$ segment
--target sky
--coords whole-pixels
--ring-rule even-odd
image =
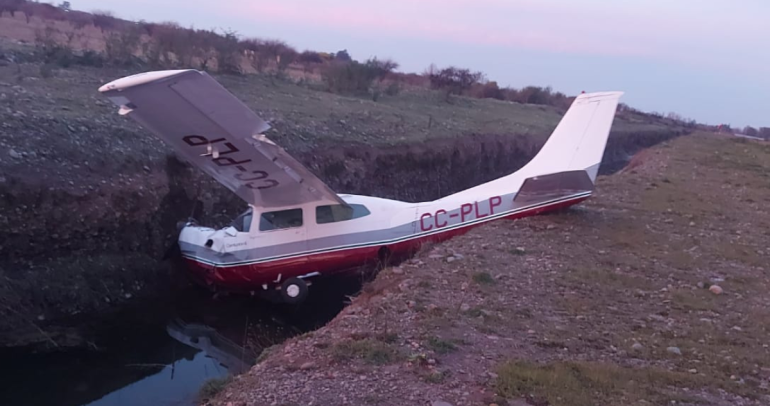
[[[86,11],[111,10],[117,17],[155,22],[174,21],[189,27],[237,31],[243,37],[280,39],[299,49],[332,52],[346,49],[354,59],[363,60],[374,56],[396,60],[401,71],[422,73],[429,65],[466,67],[482,72],[502,86],[523,87],[529,85],[548,86],[573,96],[581,91],[624,90],[622,102],[645,111],[674,112],[707,124],[770,126],[770,23],[770,1],[764,0],[350,0],[223,0],[200,2],[182,0],[71,0],[73,8]]]

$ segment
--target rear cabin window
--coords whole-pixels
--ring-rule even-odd
[[[285,210],[262,213],[260,218],[259,231],[266,231],[290,228],[301,227],[303,224],[303,216],[302,209],[288,209],[290,210]]]
[[[316,218],[317,224],[324,224],[350,220],[366,216],[370,214],[370,212],[365,206],[357,204],[352,204],[347,206],[343,205],[334,205],[316,206]]]

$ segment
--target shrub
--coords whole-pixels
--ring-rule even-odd
[[[15,16],[15,13],[22,10],[24,4],[24,0],[0,0],[0,14],[6,12],[12,15],[10,16]]]
[[[385,91],[386,95],[390,96],[394,96],[399,94],[401,90],[399,83],[394,81],[395,82],[391,82],[386,88]]]
[[[297,56],[296,61],[302,65],[305,73],[311,72],[317,67],[324,63],[324,59],[319,53],[311,51],[305,51]]]
[[[362,95],[368,93],[373,82],[378,76],[378,71],[372,66],[354,61],[352,62],[333,62],[322,70],[321,75],[329,91],[336,93]]]
[[[44,30],[36,30],[35,37],[36,53],[38,58],[42,60],[44,64],[51,64],[67,68],[74,62],[74,56],[72,50],[68,45],[62,45],[56,40],[56,36],[59,32],[49,24]],[[46,68],[48,74],[50,73],[49,68]]]
[[[95,10],[92,13],[93,24],[97,27],[103,32],[106,30],[112,30],[118,27],[118,19],[114,17],[110,11]]]
[[[262,42],[261,49],[261,53],[269,60],[275,61],[277,72],[282,73],[291,63],[295,61],[298,55],[297,51],[293,48],[289,46],[284,42],[279,40],[266,40]]]
[[[116,31],[112,31],[106,36],[105,49],[105,54],[108,61],[112,64],[121,66],[125,66],[131,64],[135,57],[135,53],[139,49],[140,41],[140,27],[132,27],[128,29]]]
[[[238,37],[235,31],[227,30],[218,40],[214,47],[216,49],[217,57],[217,70],[222,73],[239,74],[243,73],[240,62],[240,46]]]
[[[268,65],[269,61],[269,56],[265,54],[264,49],[263,40],[254,38],[242,40],[240,44],[242,52],[253,68],[259,73],[263,72]]]
[[[467,69],[462,69],[454,67],[450,67],[437,71],[431,67],[428,74],[430,82],[432,88],[445,91],[445,99],[448,103],[452,94],[461,95],[469,89],[475,84],[482,80],[484,75],[480,72],[473,72]]]

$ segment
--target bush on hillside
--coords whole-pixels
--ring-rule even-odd
[[[112,31],[106,36],[105,47],[105,57],[111,64],[121,66],[127,66],[132,64],[136,59],[135,55],[138,51],[140,47],[140,27],[133,27],[129,29],[118,31]]]
[[[296,61],[303,66],[304,73],[308,73],[312,72],[319,67],[324,63],[324,59],[320,53],[306,50],[297,56]]]
[[[428,73],[430,84],[433,89],[442,90],[445,94],[445,101],[449,102],[452,94],[462,95],[474,85],[480,82],[484,76],[482,72],[473,72],[468,69],[462,69],[454,67],[449,67],[437,71],[433,70]]]
[[[239,74],[244,73],[241,66],[240,51],[241,47],[236,31],[225,31],[224,35],[220,37],[214,46],[216,50],[217,69],[220,73]]]
[[[334,61],[322,69],[321,75],[327,87],[328,91],[339,94],[362,95],[368,94],[371,86],[374,81],[378,76],[379,71],[371,65],[359,63],[358,61],[346,62]]]

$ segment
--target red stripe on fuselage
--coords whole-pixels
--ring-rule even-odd
[[[325,252],[272,261],[224,267],[203,263],[190,258],[185,258],[195,279],[203,282],[207,285],[214,285],[228,290],[245,291],[261,289],[263,284],[272,286],[280,283],[275,283],[280,275],[280,282],[291,277],[302,276],[316,271],[323,275],[341,274],[353,270],[362,265],[371,264],[378,260],[380,249],[386,246],[392,256],[407,256],[413,254],[424,244],[441,242],[466,233],[472,228],[487,222],[479,222],[425,236],[415,238],[401,242]],[[589,198],[586,196],[511,214],[500,218],[513,219],[535,215],[571,206]]]

